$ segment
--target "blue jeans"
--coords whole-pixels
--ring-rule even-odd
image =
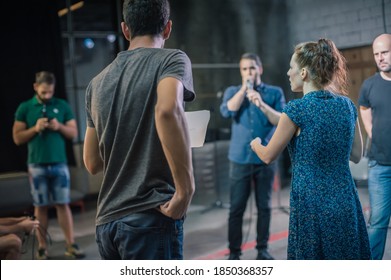
[[[34,206],[45,206],[53,204],[68,204],[70,201],[70,175],[68,166],[64,163],[55,163],[53,164],[28,164],[28,170],[30,178],[31,192],[33,198],[33,202]]]
[[[391,213],[391,166],[380,165],[375,160],[369,160],[369,176],[368,181],[370,204],[371,211],[370,212],[369,226],[368,231],[372,254],[373,259],[378,260],[382,259],[384,253],[388,229]]]
[[[275,168],[275,163],[268,165],[238,164],[231,161],[230,170],[230,206],[228,226],[228,234],[229,248],[231,253],[237,254],[241,254],[243,216],[246,209],[248,199],[251,193],[252,186],[254,186],[255,197],[255,201],[258,212],[257,219],[257,242],[256,249],[259,250],[266,249],[269,237],[269,231],[271,216],[271,196],[276,166]]]
[[[174,220],[162,214],[156,210],[152,209],[142,212],[131,214],[120,219],[106,224],[100,225],[96,227],[96,240],[101,258],[107,260],[167,260],[174,259],[179,260],[183,259],[183,220]]]

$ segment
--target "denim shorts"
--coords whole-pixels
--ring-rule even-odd
[[[31,192],[33,198],[33,202],[34,206],[45,206],[55,204],[68,204],[70,201],[70,177],[69,170],[67,164],[63,163],[59,163],[55,164],[28,164],[28,170],[30,178]]]

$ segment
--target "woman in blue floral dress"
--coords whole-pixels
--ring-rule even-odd
[[[331,40],[321,39],[316,42],[308,42],[297,45],[291,60],[288,74],[293,92],[303,92],[303,97],[289,102],[285,108],[278,124],[275,134],[267,146],[263,146],[259,137],[250,142],[252,149],[264,162],[269,163],[276,159],[287,145],[290,155],[293,169],[290,202],[290,213],[288,247],[288,259],[371,259],[371,255],[365,221],[357,191],[349,169],[349,160],[356,162],[360,160],[362,152],[362,141],[357,119],[357,109],[347,96],[347,73],[345,60]]]

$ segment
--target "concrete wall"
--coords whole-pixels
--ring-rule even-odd
[[[286,0],[290,42],[294,45],[299,42],[311,40],[316,40],[323,36],[333,40],[339,48],[347,48],[370,45],[373,39],[379,34],[385,32],[391,33],[391,0],[331,0],[327,1],[321,0]]]

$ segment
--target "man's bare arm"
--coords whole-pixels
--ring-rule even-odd
[[[103,161],[100,155],[99,148],[99,144],[95,128],[87,127],[85,135],[83,151],[83,160],[86,167],[89,172],[93,175],[94,175],[103,170]]]
[[[360,106],[360,110],[361,118],[363,122],[365,130],[369,138],[372,139],[372,112],[371,108]]]
[[[352,148],[350,156],[350,160],[355,163],[357,163],[360,161],[363,154],[363,144],[360,126],[359,120],[357,118],[355,129],[355,134]]]
[[[38,121],[36,126],[29,128],[28,129],[26,123],[19,121],[15,121],[13,125],[13,138],[14,142],[16,145],[20,145],[24,144],[28,142],[34,137],[38,134],[39,134],[41,130],[37,127],[39,126]]]
[[[187,124],[185,117],[183,105],[183,86],[181,82],[174,78],[168,77],[159,82],[157,90],[158,99],[155,108],[155,121],[158,135],[160,140],[174,180],[176,191],[172,199],[160,207],[162,213],[174,219],[180,219],[185,215],[194,193],[195,189],[190,142]]]

